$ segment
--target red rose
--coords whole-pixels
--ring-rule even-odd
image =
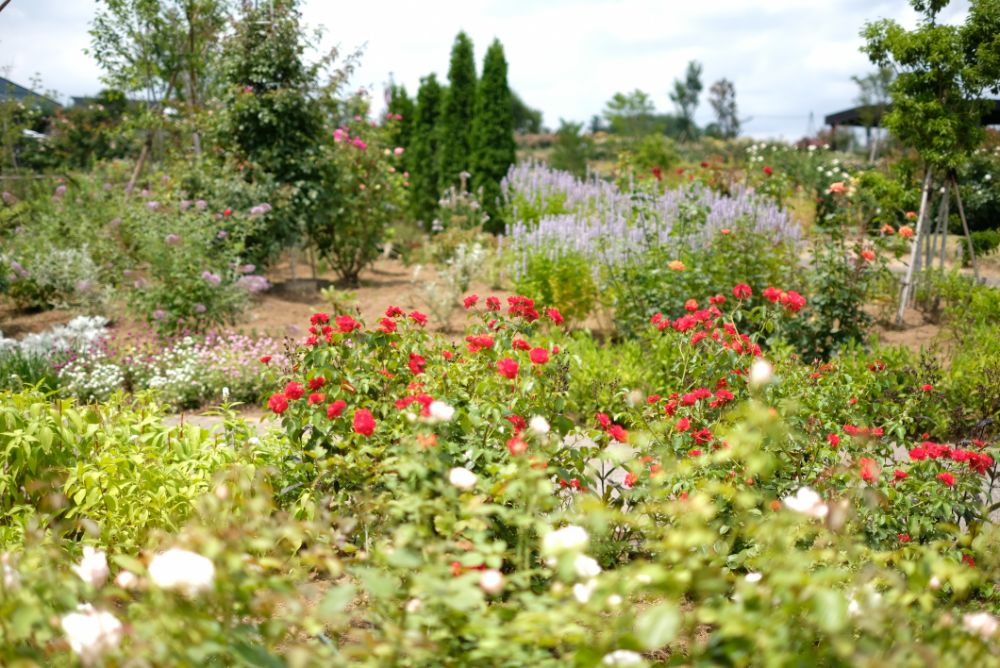
[[[865,481],[870,483],[875,481],[878,477],[879,471],[877,464],[873,459],[864,457],[859,459],[860,469],[860,477]]]
[[[259,361],[263,364],[268,365],[272,358],[270,355],[264,355],[259,358]]]
[[[360,330],[362,325],[349,315],[341,315],[336,317],[336,323],[339,331],[343,333],[349,333],[356,329]]]
[[[908,534],[899,534],[898,536],[898,540],[902,543],[906,543],[910,542],[911,538]]]
[[[531,350],[530,344],[526,340],[518,338],[513,339],[511,347],[516,350]]]
[[[564,318],[558,309],[554,308],[547,308],[545,312],[548,317],[557,325],[560,325],[564,323]]]
[[[329,322],[329,318],[328,314],[322,312],[318,312],[313,314],[310,318],[310,322],[312,325],[325,324]]]
[[[486,299],[486,305],[488,310],[493,311],[499,311],[501,307],[500,299],[494,296],[491,296]]]
[[[428,319],[426,315],[418,311],[414,310],[415,311],[410,312],[408,317],[415,322],[420,325],[425,325]]]
[[[766,175],[770,177],[773,173],[773,169],[772,168],[768,166],[764,166],[762,172]]]
[[[732,293],[736,299],[746,299],[752,296],[752,290],[749,285],[741,283],[733,287]]]
[[[279,393],[271,396],[268,402],[269,409],[278,414],[282,414],[288,407],[288,402],[285,396]]]
[[[223,212],[223,216],[228,217],[232,215],[232,211],[230,208],[226,208]]]
[[[375,430],[376,424],[371,412],[367,409],[362,408],[355,411],[353,419],[353,429],[355,433],[366,436],[371,436]]]
[[[697,311],[699,306],[697,301],[694,299],[689,299],[685,302],[684,307],[687,311],[692,312]]]
[[[329,405],[327,409],[327,415],[328,419],[333,419],[339,417],[343,412],[347,405],[345,401],[340,398]]]
[[[835,448],[840,444],[840,438],[835,433],[831,433],[827,435],[827,439],[830,445]]]
[[[326,381],[325,377],[321,376],[316,376],[308,381],[309,388],[314,391],[320,389],[325,385]]]
[[[684,417],[677,421],[676,426],[677,431],[684,432],[688,431],[690,428],[690,422],[688,418]]]
[[[391,318],[404,315],[404,313],[402,309],[396,306],[390,306],[386,308],[385,317]]]
[[[933,390],[933,385],[929,384],[923,384],[920,389],[924,392],[929,392]]]
[[[380,320],[380,331],[387,334],[395,331],[397,326],[395,321],[388,317],[385,317]]]
[[[503,358],[497,362],[496,366],[498,373],[509,379],[514,379],[517,375],[519,367],[518,363],[512,359],[508,358]]]
[[[549,361],[549,352],[547,349],[538,347],[531,350],[529,354],[530,361],[534,364],[538,365],[545,364]]]
[[[767,299],[772,302],[776,302],[780,299],[782,292],[781,290],[772,286],[770,286],[763,290],[763,296]]]
[[[616,441],[622,443],[626,443],[628,439],[628,432],[624,428],[616,424],[609,427],[608,434]]]
[[[956,479],[952,474],[945,472],[937,474],[936,478],[947,486],[952,487],[955,483]]]
[[[325,401],[325,394],[316,392],[309,395],[308,400],[307,399],[309,405],[314,405]]]
[[[479,295],[473,294],[472,295],[466,296],[463,301],[463,305],[465,309],[469,309],[476,305],[479,299]]]
[[[304,388],[302,384],[292,381],[287,384],[284,391],[285,397],[290,400],[296,400],[301,398],[304,394]]]
[[[509,452],[512,456],[518,456],[526,452],[528,446],[526,442],[518,436],[516,435],[508,440],[506,445]]]
[[[426,363],[426,359],[421,355],[414,353],[410,353],[408,365],[411,372],[415,375],[419,375],[425,371]]]
[[[624,486],[628,488],[632,488],[638,480],[638,476],[633,472],[628,472],[623,482]]]

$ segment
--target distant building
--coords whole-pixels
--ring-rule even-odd
[[[49,109],[62,108],[61,104],[54,100],[31,90],[0,76],[0,102],[13,101],[20,102],[27,105],[35,105]]]

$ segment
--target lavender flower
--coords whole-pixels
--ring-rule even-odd
[[[207,270],[202,272],[201,277],[203,279],[209,283],[214,286],[220,285],[222,280],[220,276],[210,271]]]
[[[271,286],[265,277],[256,275],[246,275],[236,281],[236,286],[246,290],[252,294],[256,294],[265,291]]]

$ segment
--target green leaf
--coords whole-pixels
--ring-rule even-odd
[[[658,649],[672,641],[676,636],[680,626],[681,619],[677,605],[670,603],[663,603],[643,612],[636,620],[635,631],[638,638],[643,647],[648,650]]]
[[[351,604],[355,597],[356,589],[352,584],[344,584],[331,588],[325,595],[318,609],[318,615],[325,623],[334,623],[339,615]]]
[[[836,633],[843,628],[847,620],[847,604],[843,595],[835,591],[827,589],[821,589],[813,598],[814,617],[818,626],[828,633]]]

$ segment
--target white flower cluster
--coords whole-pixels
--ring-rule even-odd
[[[204,379],[204,370],[199,358],[199,353],[195,348],[195,341],[190,337],[184,337],[179,344],[165,350],[149,368],[149,375],[144,378],[144,384],[147,388],[158,390],[162,400],[175,405],[197,403],[207,395],[207,386]]]
[[[101,316],[78,316],[65,325],[58,325],[43,332],[29,335],[19,342],[4,339],[0,333],[0,352],[15,345],[24,354],[47,357],[68,352],[83,353],[103,337],[109,320]]]
[[[63,367],[59,373],[60,378],[66,390],[69,394],[85,401],[103,401],[122,388],[125,381],[125,374],[121,366],[108,360],[101,354],[77,359]]]

